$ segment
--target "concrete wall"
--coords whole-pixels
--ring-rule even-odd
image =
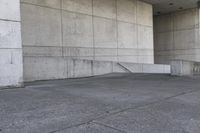
[[[189,9],[187,10],[181,11],[168,14],[164,15],[156,16],[154,18],[154,31],[155,37],[154,35],[155,51],[155,61],[156,63],[160,63],[169,64],[171,59],[178,59],[196,61],[200,61],[200,53],[199,32],[199,9]]]
[[[27,81],[47,79],[57,79],[70,77],[71,68],[67,58],[80,59],[98,60],[105,61],[118,61],[140,63],[154,63],[153,46],[152,6],[148,4],[135,0],[21,0],[22,30],[24,64],[24,72],[25,80]],[[85,66],[77,66],[81,68]]]
[[[20,1],[18,0],[0,0],[0,87],[9,86],[19,86],[21,85],[23,81],[22,62],[22,53],[21,32],[20,11]]]

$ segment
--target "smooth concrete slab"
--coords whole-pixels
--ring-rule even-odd
[[[136,16],[137,4],[135,0],[117,0],[117,20],[123,21],[131,23],[136,23]]]
[[[62,46],[61,27],[60,11],[58,10],[53,9],[44,7],[26,4],[21,3],[22,21],[22,34],[23,46]]]
[[[198,42],[198,29],[190,29],[188,30],[175,31],[174,34],[174,48],[177,49],[191,49],[196,47],[194,46],[199,44],[195,44]]]
[[[22,85],[23,79],[23,73],[22,54],[22,50],[20,49],[0,49],[0,86],[18,86]]]
[[[117,24],[115,20],[107,19],[98,17],[94,17],[94,44],[95,48],[117,48]]]
[[[137,1],[137,23],[143,25],[149,26],[153,26],[153,15],[152,11],[153,13],[153,8],[151,4],[147,4],[147,3],[141,1]]]
[[[174,36],[173,38],[174,33],[172,32],[165,32],[161,33],[156,33],[154,34],[155,38],[154,36],[155,44],[154,42],[155,46],[154,45],[155,50],[160,51],[162,51],[173,50],[174,46],[174,41],[173,43],[174,39]]]
[[[45,80],[56,79],[62,79],[67,78],[67,73],[66,69],[67,65],[65,60],[61,57],[44,57],[40,56],[42,57],[24,57],[24,80],[27,81]]]
[[[118,22],[118,48],[137,48],[137,26],[134,24],[126,23],[122,22]]]
[[[117,13],[116,0],[93,0],[93,15],[107,18],[116,19]]]
[[[171,14],[166,14],[164,15],[154,16],[154,21],[155,25],[154,23],[154,28],[157,33],[166,32],[172,31],[174,27],[173,26],[173,15]]]
[[[191,29],[198,28],[198,22],[199,24],[198,18],[198,14],[197,10],[199,9],[194,8],[196,9],[192,9],[184,11],[174,13],[174,29],[176,30]]]
[[[66,11],[63,11],[62,15],[63,19],[62,24],[63,22],[63,44],[64,46],[79,47],[93,47],[93,35],[92,16],[81,14],[74,13]]]
[[[145,26],[140,25],[139,27],[138,25],[138,48],[143,49],[153,49],[154,45],[153,44],[153,29],[151,27]]]
[[[85,132],[90,133],[114,132],[134,133],[132,132],[147,133],[151,132],[158,133],[179,133],[186,132],[195,133],[200,130],[199,123],[199,100],[200,94],[199,83],[200,77],[186,78],[188,77],[172,77],[168,75],[142,74],[120,74],[114,73],[112,74],[90,78],[62,80],[56,80],[27,83],[25,88],[9,89],[0,90],[0,110],[1,108],[0,117],[1,118],[0,127],[2,133],[13,133],[30,132],[39,133],[43,132],[56,133],[68,132],[75,133],[83,133]]]
[[[0,48],[19,48],[23,47],[21,45],[21,24],[19,22],[5,21],[0,21]]]

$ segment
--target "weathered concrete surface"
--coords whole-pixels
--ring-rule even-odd
[[[43,132],[48,133],[121,133],[150,133],[182,133],[184,132],[195,133],[199,132],[200,128],[199,124],[200,120],[200,100],[199,77],[188,78],[184,77],[172,77],[168,75],[128,74],[112,74],[108,75],[90,78],[49,81],[44,81],[29,83],[27,83],[25,88],[2,90],[0,92],[0,118],[1,120],[0,125],[1,133],[19,133],[26,132],[39,133]]]
[[[21,36],[20,7],[20,1],[18,0],[1,0],[0,3],[0,87],[5,86],[18,86],[22,85],[23,79],[23,72],[22,67],[23,69],[22,60],[22,49]]]
[[[172,61],[171,62],[171,73],[172,75],[181,76],[186,76],[199,75],[200,73],[200,63],[198,62],[183,60],[174,60]]]
[[[73,70],[66,62],[66,58],[81,59],[104,61],[112,61],[142,63],[147,63],[154,64],[153,39],[153,27],[152,23],[153,19],[152,6],[143,2],[136,0],[55,0],[21,0],[22,35],[24,63],[24,70],[25,80],[35,79],[38,80],[66,78],[71,77],[70,74]],[[77,71],[75,75],[91,75],[91,71],[87,71],[90,73],[85,73],[86,71],[81,74]],[[41,70],[36,70],[40,67],[41,65]],[[37,75],[39,71],[42,75]],[[57,68],[56,64],[60,64]],[[31,65],[34,68],[30,68]],[[51,69],[51,72],[47,71]],[[56,69],[60,68],[60,70]]]
[[[193,8],[195,9],[188,9],[183,11],[179,11],[164,15],[155,16],[154,19],[154,32],[155,38],[154,36],[155,44],[155,63],[170,64],[170,61],[175,59],[182,60],[200,61],[200,56],[199,52],[200,48],[199,37],[199,22],[200,18],[199,13],[199,9],[197,8]]]

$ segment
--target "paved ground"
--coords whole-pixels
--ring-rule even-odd
[[[111,74],[109,75],[89,78],[77,79],[63,80],[28,83],[25,88],[11,89],[0,90],[0,125],[1,133],[200,133],[200,78],[198,77],[189,78],[183,77],[171,77],[168,75],[155,75],[133,74]]]

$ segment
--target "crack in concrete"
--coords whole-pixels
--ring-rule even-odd
[[[161,103],[170,99],[181,96],[195,92],[196,92],[200,91],[200,90],[194,90],[192,91],[184,92],[168,97],[161,99],[158,101],[157,101],[150,103],[138,106],[131,108],[126,108],[116,112],[113,112],[113,109],[112,112],[113,113],[108,113],[102,114],[102,115],[87,121],[79,124],[74,125],[64,128],[49,132],[50,133],[54,133],[65,130],[71,128],[75,127],[79,127],[79,126],[87,124],[92,123],[98,124],[109,128],[114,129],[123,133],[127,133],[125,131],[118,129],[115,128],[108,125],[96,122],[96,120],[105,118],[106,117],[107,117],[119,114],[120,113],[130,110],[134,110],[142,108],[151,106],[156,104]]]

